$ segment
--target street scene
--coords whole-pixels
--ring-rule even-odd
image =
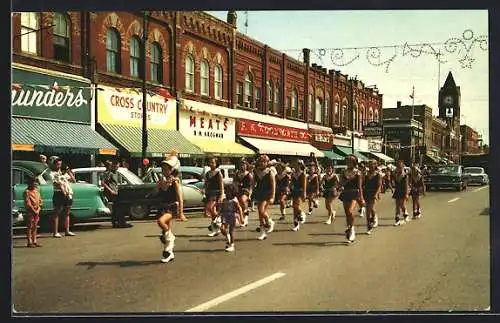
[[[447,11],[378,11],[375,16],[387,23],[372,26],[373,11],[227,11],[156,11],[16,12],[12,13],[13,49],[11,96],[12,124],[12,307],[13,315],[116,313],[324,312],[461,311],[490,311],[490,187],[488,97],[488,11]],[[339,27],[350,23],[352,30]]]

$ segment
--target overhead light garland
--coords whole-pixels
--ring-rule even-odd
[[[488,37],[485,35],[476,36],[471,29],[467,29],[462,32],[461,38],[456,37],[452,37],[443,42],[431,43],[427,42],[423,43],[409,44],[407,43],[382,46],[358,47],[332,48],[327,48],[311,49],[311,53],[324,65],[323,58],[329,56],[332,64],[341,67],[349,65],[364,57],[369,64],[376,67],[384,66],[387,74],[391,65],[399,57],[406,57],[417,58],[423,55],[428,55],[433,57],[440,63],[446,63],[445,56],[453,54],[457,54],[457,59],[462,69],[471,69],[475,59],[473,56],[473,49],[478,48],[483,51],[488,51]],[[299,52],[298,60],[301,60],[303,54],[301,49],[292,49],[288,50],[280,50],[283,52]]]

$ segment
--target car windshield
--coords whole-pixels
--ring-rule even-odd
[[[482,168],[465,168],[464,171],[465,173],[474,174],[480,174],[484,171],[483,170]]]
[[[432,169],[431,173],[434,174],[449,174],[458,173],[459,171],[459,166],[442,166],[440,167],[436,167]]]
[[[52,176],[50,168],[46,168],[40,175],[46,183],[47,184],[52,184],[53,182],[53,176]]]
[[[124,168],[122,168],[121,167],[120,172],[127,180],[131,184],[144,184],[144,183],[138,176],[128,169]]]

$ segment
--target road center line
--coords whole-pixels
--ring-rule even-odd
[[[489,186],[485,186],[478,188],[472,191],[474,192],[478,192],[488,187]]]
[[[452,203],[460,199],[461,198],[457,197],[455,198],[454,198],[448,201],[448,203]]]
[[[201,312],[205,311],[222,303],[245,293],[264,285],[282,277],[286,275],[285,273],[279,272],[274,274],[273,274],[257,281],[253,282],[238,289],[230,292],[214,299],[197,306],[190,309],[186,310],[186,312]]]

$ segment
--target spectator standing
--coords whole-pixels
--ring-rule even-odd
[[[75,182],[75,178],[71,171],[71,170],[63,172],[62,169],[62,159],[57,156],[52,156],[50,160],[50,165],[52,170],[51,174],[53,179],[53,189],[54,187],[53,200],[54,214],[52,219],[53,223],[53,237],[60,238],[62,237],[59,232],[59,217],[62,213],[65,217],[64,227],[66,236],[75,236],[75,234],[70,231],[70,211],[73,201],[72,196],[72,192],[68,182]]]
[[[118,185],[118,178],[117,171],[119,167],[119,163],[116,159],[112,162],[106,164],[107,168],[105,172],[102,177],[102,185],[104,188],[104,192],[108,202],[113,203],[112,210],[112,216],[111,214],[113,228],[129,228],[133,226],[126,222],[124,213],[115,205],[118,195],[119,188]]]

